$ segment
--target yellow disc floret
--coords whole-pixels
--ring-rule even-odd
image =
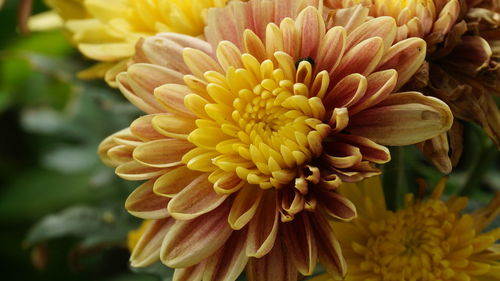
[[[258,184],[261,188],[282,187],[295,179],[302,166],[321,155],[323,139],[329,134],[330,126],[322,122],[325,115],[325,109],[321,100],[318,96],[309,97],[310,87],[327,88],[328,80],[313,79],[312,64],[307,61],[301,61],[296,69],[289,57],[283,53],[277,53],[276,57],[282,60],[282,65],[275,66],[272,60],[266,60],[261,63],[249,53],[241,56],[242,68],[227,67],[225,74],[213,71],[204,73],[207,82],[206,93],[199,92],[186,96],[185,104],[200,117],[196,122],[198,128],[189,135],[188,140],[198,146],[182,159],[191,169],[203,171],[213,171],[210,180],[215,183],[223,177],[237,177],[251,184]],[[211,154],[210,163],[200,164],[206,157],[199,156]],[[208,102],[202,95],[207,94],[213,102]],[[285,61],[290,62],[283,67]]]

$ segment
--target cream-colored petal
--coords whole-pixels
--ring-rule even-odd
[[[232,231],[227,222],[227,218],[229,211],[229,203],[224,203],[220,206],[211,212],[196,218],[192,220],[182,221],[177,220],[166,235],[160,250],[160,257],[162,262],[166,265],[173,268],[190,267],[200,262],[213,254],[224,245],[230,236]]]
[[[201,175],[200,173],[189,169],[183,165],[182,166],[173,168],[174,169],[169,170],[156,180],[154,184],[153,191],[158,195],[167,197],[172,198],[192,182],[196,178]]]
[[[228,218],[228,222],[234,230],[238,230],[244,227],[254,216],[260,203],[262,196],[265,191],[255,185],[247,184],[240,190],[234,199]]]
[[[325,70],[332,74],[340,63],[346,49],[346,32],[344,28],[340,27],[334,27],[329,29],[322,40],[321,39],[316,64],[317,70]]]
[[[191,48],[183,48],[183,55],[184,61],[189,68],[192,74],[202,79],[204,76],[203,74],[208,71],[212,71],[223,72],[223,70],[219,63],[218,63],[207,54],[199,50]]]
[[[145,267],[150,265],[158,261],[160,257],[160,249],[165,236],[175,222],[174,218],[165,218],[167,219],[155,220],[151,221],[142,235],[131,254],[130,260],[133,267]]]
[[[158,177],[165,173],[168,169],[155,168],[151,167],[145,166],[135,161],[132,161],[122,164],[116,168],[115,173],[120,177],[124,179],[133,181],[140,180],[146,180]]]
[[[448,130],[451,126],[453,121],[453,117],[450,110],[446,104],[436,98],[428,97],[416,92],[407,92],[394,94],[390,96],[385,100],[374,107],[359,113],[351,117],[350,124],[346,130],[353,134],[362,136],[383,145],[405,145],[414,144],[434,137]]]
[[[184,140],[174,139],[162,139],[160,140],[151,141],[138,146],[134,151],[133,156],[136,161],[147,166],[160,168],[164,168],[182,165],[181,160],[185,153],[189,152],[193,148],[192,144]]]
[[[182,139],[186,140],[191,132],[196,129],[195,119],[193,118],[185,117],[181,115],[171,114],[160,114],[153,116],[151,122],[152,126],[156,132],[160,133],[161,135],[173,138]]]
[[[224,202],[228,195],[218,195],[213,189],[213,184],[208,181],[207,174],[203,174],[196,178],[188,185],[172,198],[168,205],[168,211],[173,217],[179,220],[190,220],[212,211]]]
[[[152,179],[136,188],[128,197],[125,203],[125,208],[133,215],[145,219],[158,219],[165,218],[170,216],[167,209],[167,205],[170,200],[169,198],[164,197],[156,195],[153,191],[153,187],[155,179]]]
[[[354,135],[340,134],[336,136],[336,141],[346,143],[358,148],[360,150],[363,160],[367,160],[378,164],[382,164],[388,162],[391,158],[390,154],[389,149],[370,140],[370,139]]]
[[[121,73],[116,76],[116,82],[118,87],[123,95],[135,106],[141,110],[149,114],[162,112],[162,108],[150,104],[136,94],[132,88],[130,84],[128,75],[125,71]]]

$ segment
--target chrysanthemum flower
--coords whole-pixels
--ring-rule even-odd
[[[445,281],[454,280],[500,281],[500,244],[496,243],[500,238],[500,227],[486,232],[485,229],[500,213],[500,193],[493,199],[489,206],[469,214],[461,214],[467,203],[467,197],[451,197],[447,202],[440,200],[445,186],[445,180],[440,181],[429,199],[423,201],[415,199],[411,194],[406,195],[406,208],[394,212],[386,209],[380,182],[376,177],[356,186],[346,185],[341,187],[339,191],[358,206],[358,218],[351,223],[333,223],[350,271],[344,280],[349,281],[379,280],[394,281],[416,280],[427,281],[441,280]],[[334,280],[326,275],[312,279],[316,281]]]
[[[500,94],[500,67],[497,62],[500,58],[500,43],[499,32],[500,24],[499,3],[495,0],[471,0],[459,2],[458,0],[426,0],[404,1],[382,0],[327,0],[326,5],[333,8],[348,7],[359,4],[370,8],[370,15],[374,17],[392,16],[398,23],[398,39],[414,36],[425,39],[428,45],[426,62],[405,89],[419,91],[439,98],[449,105],[455,117],[461,120],[474,122],[482,126],[485,133],[500,147],[500,112],[492,96]],[[450,131],[418,145],[424,154],[444,173],[449,173],[458,162],[462,151],[462,125],[457,120]]]
[[[451,29],[455,23],[459,15],[460,9],[460,4],[458,0],[326,0],[325,5],[332,8],[344,8],[354,6],[360,4],[369,8],[369,15],[373,17],[390,16],[397,20],[398,29],[396,39],[397,41],[411,37],[415,37],[426,38],[429,44],[440,42],[443,38]]]
[[[130,213],[153,221],[140,240],[131,256],[132,266],[145,266],[160,259],[167,266],[177,268],[174,280],[235,280],[246,266],[248,280],[297,280],[298,273],[311,275],[318,259],[333,276],[343,276],[346,270],[340,249],[326,218],[350,220],[356,216],[355,206],[335,191],[341,181],[355,181],[381,173],[372,164],[390,161],[389,151],[382,145],[407,145],[430,138],[448,129],[452,121],[451,111],[441,101],[415,92],[395,93],[396,89],[413,75],[425,57],[425,41],[415,38],[394,42],[397,28],[394,19],[387,17],[367,21],[363,6],[341,10],[326,23],[317,1],[259,0],[246,3],[234,2],[225,8],[210,10],[206,38],[211,39],[212,45],[196,38],[170,33],[150,37],[139,42],[133,64],[117,77],[120,89],[131,102],[149,114],[138,119],[128,128],[106,139],[100,146],[100,155],[106,163],[116,166],[116,174],[128,180],[148,180],[132,193],[125,204]]]
[[[105,76],[108,83],[115,86],[114,79],[116,74],[126,69],[127,60],[134,55],[134,46],[138,39],[156,34],[160,32],[172,32],[196,36],[202,35],[205,24],[204,14],[207,8],[224,6],[229,0],[154,0],[150,1],[138,0],[45,0],[65,21],[65,26],[72,34],[72,39],[78,47],[82,54],[91,59],[99,61],[96,65],[80,73],[80,78],[96,78]]]

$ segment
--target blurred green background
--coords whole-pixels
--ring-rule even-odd
[[[67,34],[60,30],[20,35],[17,23],[17,7],[20,1],[8,0],[0,10],[0,181],[0,266],[3,280],[157,280],[151,273],[161,273],[166,281],[171,273],[160,265],[133,274],[128,267],[128,253],[126,239],[128,231],[138,226],[139,221],[126,213],[123,208],[123,201],[137,183],[124,182],[115,176],[112,169],[101,164],[96,154],[98,143],[110,134],[128,125],[140,113],[125,100],[117,90],[111,89],[100,81],[77,81],[75,74],[90,65],[68,42]],[[469,194],[472,198],[470,208],[474,209],[485,204],[500,187],[500,180],[498,151],[475,125],[466,125],[466,147],[462,161],[449,179],[447,194]],[[394,198],[400,202],[404,192],[417,192],[416,178],[425,178],[431,187],[443,176],[423,159],[414,147],[393,149],[398,158],[385,168],[385,182],[390,183],[388,198]],[[47,9],[41,1],[35,1],[33,11],[37,13]],[[399,186],[391,190],[393,184]],[[393,207],[400,205],[394,201]]]

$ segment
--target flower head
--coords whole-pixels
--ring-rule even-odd
[[[132,254],[132,265],[143,266],[160,259],[168,266],[176,268],[177,276],[208,275],[207,280],[234,280],[246,265],[249,280],[296,280],[297,274],[310,275],[319,259],[332,275],[344,276],[346,268],[334,234],[325,217],[349,221],[357,215],[354,205],[335,191],[341,181],[355,181],[381,173],[372,163],[385,163],[391,158],[385,145],[404,145],[428,139],[448,129],[453,118],[444,103],[416,92],[394,93],[414,72],[422,62],[425,54],[425,41],[413,38],[394,44],[397,24],[389,17],[366,21],[363,7],[341,10],[336,18],[323,14],[316,1],[260,1],[231,4],[227,7],[209,11],[206,37],[213,44],[191,37],[169,33],[150,37],[139,42],[133,64],[116,78],[120,88],[131,102],[149,114],[136,120],[129,128],[110,137],[101,144],[100,153],[106,163],[117,166],[116,173],[127,180],[149,180],[130,195],[125,207],[133,214],[153,221]]]
[[[424,201],[417,200],[410,194],[406,195],[406,208],[393,212],[387,210],[383,198],[383,193],[378,179],[370,179],[358,187],[345,185],[340,191],[358,205],[358,219],[350,223],[339,224],[334,223],[345,256],[350,270],[345,280],[423,280],[500,280],[500,258],[499,245],[495,243],[500,239],[500,228],[484,231],[488,224],[500,214],[500,194],[493,199],[489,206],[470,214],[460,214],[468,202],[466,197],[452,197],[447,202],[440,199],[445,186],[445,180],[441,181],[436,187],[430,198]],[[326,275],[313,280],[330,280]]]
[[[81,78],[93,78],[106,76],[108,83],[115,86],[114,79],[116,74],[126,69],[126,61],[134,55],[134,45],[140,38],[150,36],[160,32],[172,32],[196,36],[202,35],[205,24],[204,14],[208,8],[224,6],[228,0],[169,0],[165,1],[159,0],[148,1],[138,0],[110,0],[106,1],[96,0],[45,0],[65,21],[65,25],[72,35],[72,39],[85,56],[100,63],[80,73]]]
[[[373,17],[389,16],[394,18],[397,22],[398,27],[396,41],[411,37],[416,37],[425,38],[432,45],[441,41],[445,35],[449,32],[455,23],[460,13],[460,4],[458,0],[326,0],[324,5],[334,8],[342,8],[354,6],[360,4],[369,8],[369,15]]]

